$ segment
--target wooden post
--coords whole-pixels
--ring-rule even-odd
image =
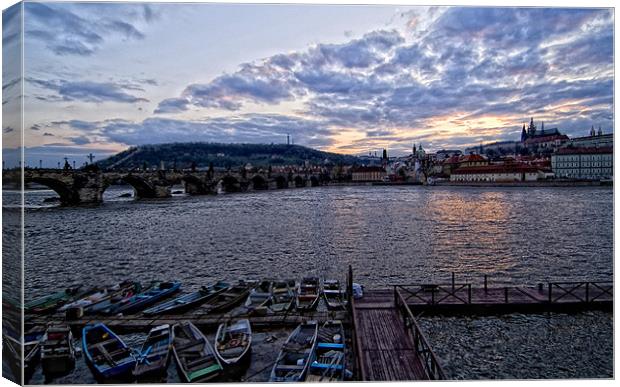
[[[505,287],[504,289],[504,293],[505,303],[508,303],[508,287]]]
[[[348,270],[348,277],[347,290],[349,299],[349,303],[350,305],[350,301],[353,297],[353,276],[352,265],[349,265]]]
[[[487,283],[488,281],[486,273],[484,276],[484,290],[486,294],[487,291]]]
[[[451,282],[452,288],[452,292],[456,291],[455,290],[455,274],[456,273],[452,272],[452,278]]]
[[[468,303],[471,304],[472,300],[472,291],[471,284],[468,284]],[[485,287],[485,292],[486,290],[486,285]],[[485,278],[486,280],[486,275]]]
[[[589,301],[589,282],[586,282],[585,291],[585,298],[587,304]]]
[[[541,294],[543,291],[543,283],[539,283],[538,286],[538,290]]]

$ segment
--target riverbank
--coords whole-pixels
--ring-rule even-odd
[[[443,181],[434,182],[433,186],[457,186],[480,187],[585,187],[604,186],[613,187],[613,182],[589,181],[562,181],[558,180],[556,181],[533,181],[529,182],[525,181],[513,182],[487,182],[483,181],[475,182],[465,182]]]

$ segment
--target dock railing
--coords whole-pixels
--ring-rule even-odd
[[[613,299],[613,281],[599,281],[595,282],[591,281],[584,281],[580,282],[552,282],[548,284],[548,303],[555,303],[562,302],[562,300],[572,299],[581,302],[588,303],[597,301],[607,295]]]
[[[398,287],[394,287],[394,293],[395,305],[404,321],[405,327],[408,334],[412,340],[416,352],[422,361],[426,374],[430,380],[445,380],[446,376],[435,354],[429,344],[424,334],[420,328],[412,312]]]
[[[429,305],[437,305],[443,302],[471,304],[472,300],[472,287],[470,283],[456,284],[457,283],[447,284],[420,284],[394,285],[394,291],[398,290],[402,293],[405,303],[413,298],[421,301]]]

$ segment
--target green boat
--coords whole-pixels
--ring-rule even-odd
[[[217,356],[213,347],[200,330],[190,322],[185,321],[173,326],[173,353],[177,364],[178,372],[184,382],[193,383],[202,383],[213,380],[221,376],[223,372],[223,368]]]
[[[81,286],[77,285],[66,289],[62,291],[38,298],[24,304],[24,309],[25,313],[36,314],[43,314],[52,312],[59,308],[66,303],[71,301],[86,294],[88,292],[80,292]]]

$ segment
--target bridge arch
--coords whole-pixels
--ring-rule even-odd
[[[276,187],[278,189],[283,189],[288,187],[288,183],[286,177],[281,175],[275,177]]]
[[[298,175],[294,177],[294,183],[296,188],[304,187],[306,186],[306,182],[304,178],[302,176]]]
[[[241,190],[240,183],[235,177],[230,175],[225,175],[220,181],[221,185],[221,189],[225,192],[229,193],[238,192]]]
[[[156,197],[155,188],[145,179],[139,176],[130,174],[122,177],[121,180],[126,183],[130,185],[134,188],[135,196],[139,198],[152,198]]]
[[[320,183],[318,178],[314,175],[310,177],[310,183],[311,187],[315,187],[319,186]]]
[[[24,180],[25,183],[31,182],[43,185],[53,190],[59,196],[61,204],[76,204],[80,201],[79,197],[76,193],[72,188],[72,187],[60,180],[52,178],[38,177],[26,177]]]
[[[185,190],[186,193],[191,195],[200,194],[205,194],[209,193],[209,189],[202,179],[196,176],[192,175],[186,175],[181,178],[183,179]]]
[[[253,190],[267,190],[268,188],[268,183],[266,179],[262,176],[260,175],[256,175],[252,177],[251,182]]]

